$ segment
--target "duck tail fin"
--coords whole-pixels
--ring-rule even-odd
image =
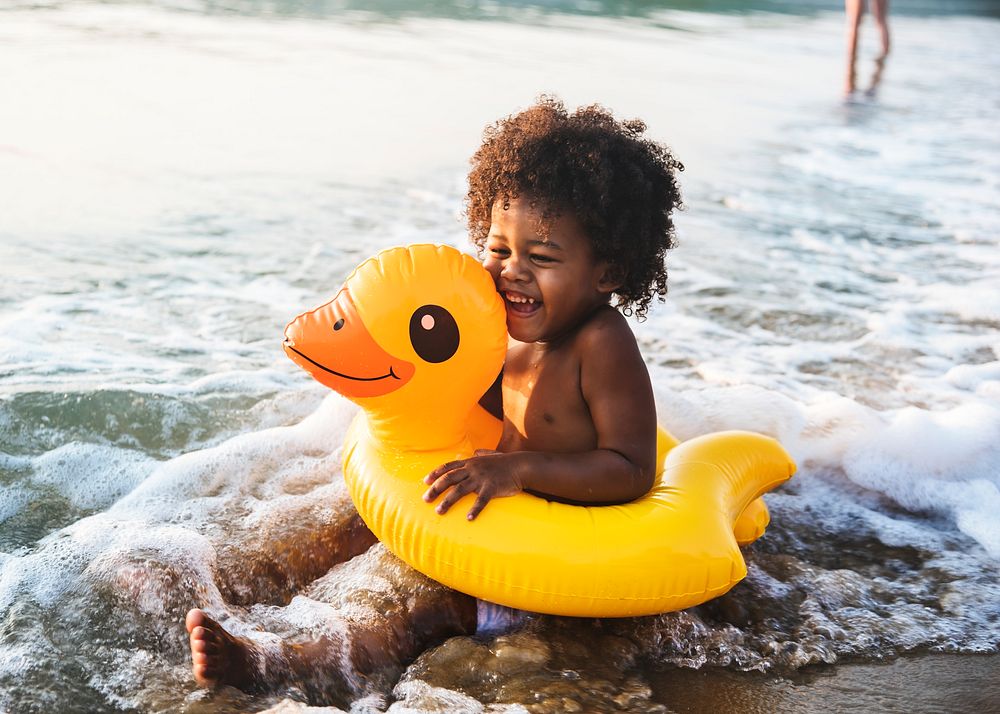
[[[770,522],[770,516],[769,511],[762,497],[760,497],[751,501],[736,519],[733,528],[734,535],[738,545],[742,547],[750,544],[762,536]]]
[[[796,464],[782,446],[773,438],[753,432],[743,431],[725,431],[705,435],[684,442],[670,451],[665,467],[673,468],[685,463],[713,464],[721,477],[708,483],[690,484],[696,490],[711,489],[713,498],[734,528],[737,541],[742,545],[750,542],[760,536],[769,521],[769,514],[760,497],[789,479],[796,472]]]

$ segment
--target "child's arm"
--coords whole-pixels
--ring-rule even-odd
[[[443,514],[464,495],[475,491],[478,496],[468,515],[471,521],[491,499],[528,491],[578,503],[607,504],[628,502],[645,494],[652,485],[654,477],[656,433],[655,407],[649,377],[633,335],[624,320],[599,320],[582,330],[577,343],[581,373],[581,390],[592,417],[597,437],[597,448],[588,452],[568,453],[535,452],[495,453],[447,463],[432,472],[425,480],[430,486],[424,497],[429,503],[447,491],[436,511]]]

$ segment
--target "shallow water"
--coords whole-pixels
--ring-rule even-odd
[[[539,618],[506,638],[456,638],[436,647],[356,706],[394,711],[523,707],[536,711],[690,711],[782,706],[804,711],[815,701],[878,702],[866,680],[941,678],[909,711],[942,711],[948,702],[931,695],[966,672],[996,673],[996,654],[1000,636],[1000,290],[1000,146],[995,129],[1000,22],[986,13],[928,18],[920,3],[893,9],[894,50],[875,96],[839,99],[843,20],[835,5],[764,5],[745,13],[723,3],[667,7],[642,4],[353,6],[349,3],[19,3],[0,13],[0,92],[17,111],[0,111],[0,709],[14,711],[246,711],[303,699],[294,689],[267,697],[195,691],[188,668],[183,613],[196,603],[252,630],[304,586],[279,567],[350,519],[338,504],[340,442],[354,409],[288,363],[277,345],[285,321],[333,292],[356,262],[384,246],[425,240],[466,246],[460,215],[465,164],[485,124],[552,90],[574,105],[600,100],[621,116],[641,116],[687,165],[668,300],[635,328],[653,377],[661,421],[681,438],[726,428],[752,428],[781,438],[801,465],[797,478],[767,498],[774,519],[765,537],[748,550],[748,579],[722,599],[682,613],[617,622]],[[381,599],[379,560],[359,560],[346,574]],[[323,630],[322,609],[300,596],[289,616],[293,625]],[[996,692],[972,682],[956,685],[955,701],[996,702]],[[862,87],[873,69],[870,24],[860,62]]]

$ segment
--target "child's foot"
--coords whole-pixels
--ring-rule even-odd
[[[186,628],[190,635],[190,644],[193,674],[197,683],[203,687],[213,687],[220,684],[231,685],[245,691],[253,690],[254,678],[252,654],[254,647],[250,642],[227,633],[222,626],[199,609],[191,609],[186,616]]]

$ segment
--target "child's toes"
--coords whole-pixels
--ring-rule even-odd
[[[185,621],[186,628],[189,633],[192,633],[195,628],[202,626],[205,621],[206,617],[202,610],[196,608],[189,611],[186,616]]]
[[[192,638],[191,645],[191,649],[192,653],[212,653],[218,649],[215,643],[207,639],[198,639]]]
[[[218,673],[212,666],[196,664],[193,667],[193,674],[197,682],[204,684],[210,684],[214,682],[218,679]]]

